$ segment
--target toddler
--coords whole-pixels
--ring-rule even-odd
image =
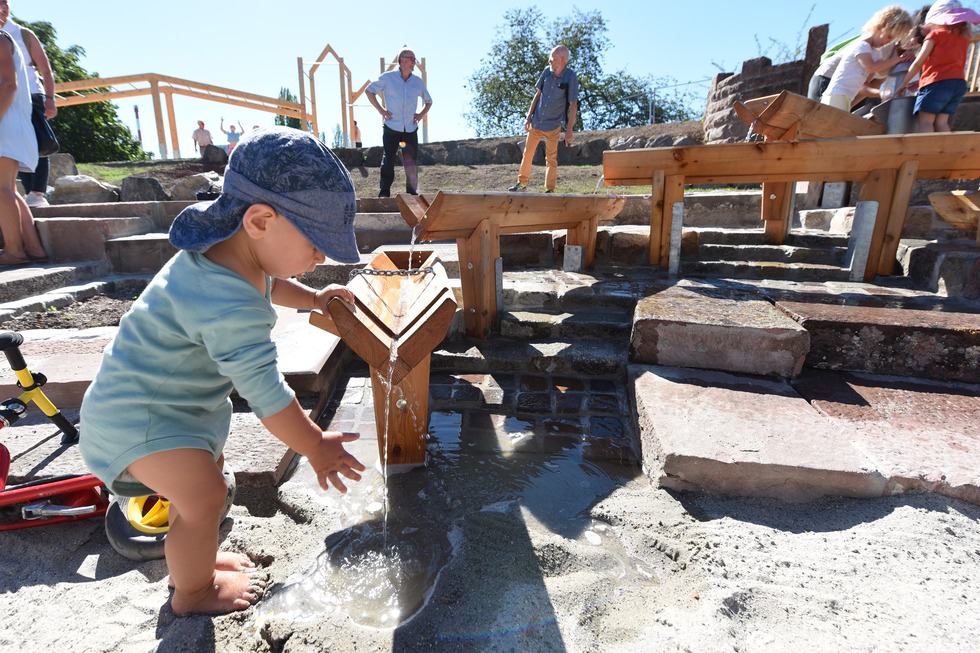
[[[176,615],[226,613],[247,608],[261,597],[265,585],[246,556],[218,552],[218,526],[227,491],[221,473],[222,451],[229,432],[232,407],[228,396],[234,388],[273,435],[308,459],[322,487],[347,491],[341,476],[357,481],[364,468],[342,445],[358,435],[324,432],[305,414],[278,369],[271,333],[276,317],[272,303],[298,309],[323,309],[332,298],[354,301],[349,289],[336,285],[317,291],[293,279],[323,262],[325,256],[348,264],[359,260],[353,225],[357,200],[347,171],[331,151],[308,133],[286,128],[255,130],[242,138],[229,160],[222,193],[216,201],[193,204],[178,215],[170,230],[170,241],[180,250],[151,281],[124,318],[82,403],[80,449],[87,466],[116,494],[129,497],[158,493],[170,499],[170,524],[164,547],[173,591],[171,606]]]

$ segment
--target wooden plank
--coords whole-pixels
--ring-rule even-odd
[[[463,299],[464,324],[467,335],[481,339],[488,335],[496,317],[496,276],[494,270],[494,260],[499,257],[499,239],[493,224],[486,218],[468,238],[458,240],[461,287]]]
[[[783,91],[757,116],[754,131],[767,137],[767,140],[781,140],[825,138],[835,138],[864,135],[883,134],[888,130],[885,125],[868,120],[788,91]]]
[[[792,194],[796,185],[790,181],[781,183],[769,183],[763,184],[762,193],[762,217],[765,227],[765,239],[768,244],[781,245],[785,242],[785,236],[788,230]]]
[[[918,163],[913,160],[903,162],[897,173],[894,188],[891,205],[887,217],[881,251],[877,268],[878,274],[888,275],[892,273],[908,209],[909,201],[915,180],[918,167]]]
[[[660,266],[660,248],[662,228],[665,213],[664,194],[665,176],[663,170],[656,170],[652,177],[651,211],[650,228],[650,241],[648,258],[649,264]]]
[[[980,194],[974,191],[957,190],[959,191],[945,191],[930,193],[928,197],[931,204],[937,215],[955,229],[976,230],[980,221]]]
[[[863,179],[870,170],[899,166],[901,162],[914,159],[919,163],[918,178],[975,178],[980,176],[980,133],[974,132],[938,133],[871,136],[791,142],[764,142],[717,144],[615,151],[606,151],[603,155],[604,184],[608,186],[649,184],[655,170],[663,170],[665,175],[684,174],[687,183],[738,183],[766,181],[834,181]]]
[[[887,221],[886,217],[890,211],[895,186],[896,170],[892,169],[882,169],[871,171],[861,189],[859,201],[878,201],[878,210],[870,245],[864,278],[865,281],[872,281],[877,273],[878,262],[880,258],[884,240]]]
[[[661,269],[668,270],[670,250],[673,205],[677,202],[684,203],[684,192],[685,178],[681,175],[671,175],[664,178],[664,219],[661,225],[660,238],[660,249],[659,262]]]

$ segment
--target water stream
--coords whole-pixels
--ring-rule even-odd
[[[623,553],[609,527],[584,516],[585,511],[636,471],[613,464],[586,460],[581,427],[573,420],[529,420],[511,416],[434,412],[428,428],[428,466],[388,477],[373,469],[343,497],[320,491],[310,470],[302,467],[292,481],[336,521],[311,569],[262,601],[255,610],[258,625],[270,620],[302,621],[337,611],[363,626],[390,629],[408,621],[424,607],[445,568],[458,556],[467,557],[467,549],[496,545],[473,540],[488,513],[498,514],[511,528],[494,527],[489,533],[479,533],[479,538],[497,538],[521,549],[531,549],[530,522],[570,541],[607,550],[603,572],[616,579],[643,571]],[[384,515],[379,505],[390,495],[390,510]]]

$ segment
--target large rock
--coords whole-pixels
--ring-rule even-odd
[[[223,165],[227,164],[228,159],[228,155],[225,150],[214,145],[207,145],[202,155],[202,160],[208,163]]]
[[[76,162],[71,154],[63,153],[57,153],[49,157],[49,185],[59,178],[78,174]]]
[[[118,202],[120,198],[119,188],[115,186],[101,183],[94,178],[84,175],[67,175],[56,180],[54,184],[54,190],[50,195],[49,200],[50,204],[68,204]]]
[[[196,201],[199,192],[214,192],[217,187],[220,193],[220,176],[214,172],[205,172],[181,179],[174,184],[170,193],[173,200],[183,200]]]
[[[173,199],[169,193],[165,190],[158,179],[150,177],[128,177],[122,180],[120,195],[120,201],[126,202],[163,201],[169,201]]]

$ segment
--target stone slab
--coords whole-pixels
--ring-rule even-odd
[[[628,370],[636,409],[637,431],[644,472],[658,486],[678,490],[698,490],[728,495],[773,497],[787,501],[808,501],[827,495],[862,497],[882,496],[888,490],[886,479],[874,467],[870,458],[851,445],[848,432],[835,427],[784,380],[674,367],[631,365]]]
[[[836,428],[849,432],[852,447],[860,449],[874,464],[876,469],[889,480],[891,491],[914,490],[936,492],[980,505],[980,386],[976,385],[853,373],[841,373],[810,370],[793,384],[795,389]]]
[[[810,349],[805,361],[809,367],[917,377],[980,384],[980,315],[975,314],[865,306],[854,306],[780,301],[775,305],[802,325],[810,334]]]
[[[48,379],[43,391],[54,404],[63,410],[80,406],[82,397],[101,364],[103,352],[116,332],[115,326],[87,329],[27,330],[21,333],[26,340],[20,348],[30,370],[44,374]],[[307,323],[309,312],[278,308],[279,318],[272,335],[279,353],[279,366],[287,380],[297,393],[312,394],[319,392],[323,385],[321,375],[325,364],[340,341],[337,337]],[[0,374],[0,397],[5,398],[20,395],[10,368],[5,366]]]
[[[729,295],[697,288],[675,286],[639,300],[636,306],[630,348],[630,362],[729,371],[789,378],[799,374],[809,347],[809,333],[768,302],[749,295],[733,293]]]

